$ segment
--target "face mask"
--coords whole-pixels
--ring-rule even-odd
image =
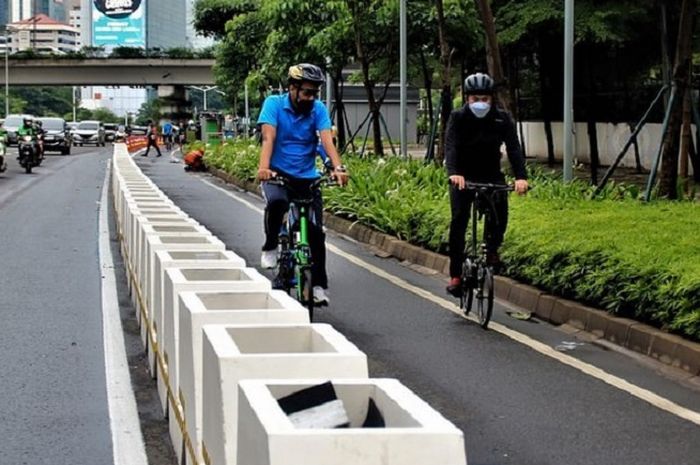
[[[476,102],[468,105],[473,114],[478,118],[483,118],[489,113],[491,106],[489,103],[483,102]]]

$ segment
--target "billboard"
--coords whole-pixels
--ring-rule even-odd
[[[92,40],[93,46],[102,46],[108,50],[118,46],[137,47],[146,48],[146,27],[145,0],[93,0],[92,16],[93,26],[93,35]]]

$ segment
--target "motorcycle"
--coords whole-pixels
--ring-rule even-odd
[[[4,135],[0,135],[0,173],[4,172],[6,170],[7,166],[5,159],[6,155],[7,140],[7,136],[3,134]]]
[[[19,162],[21,166],[25,168],[25,172],[28,174],[32,172],[32,168],[39,165],[41,161],[40,158],[40,148],[38,139],[36,135],[25,135],[19,137]]]

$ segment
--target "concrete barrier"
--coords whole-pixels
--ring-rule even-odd
[[[325,429],[297,429],[279,406],[277,399],[316,384],[318,380],[248,380],[239,382],[239,406],[237,464],[245,465],[467,465],[463,433],[398,381],[390,379],[332,380],[337,396],[343,403],[351,423],[349,428]],[[368,410],[368,399],[373,400],[386,422],[385,428],[361,428]],[[235,463],[228,456],[226,464]],[[205,448],[212,447],[205,441]]]
[[[181,430],[176,418],[182,414],[177,397],[179,390],[179,368],[178,361],[179,339],[179,293],[186,291],[270,291],[271,282],[253,268],[242,268],[220,264],[217,268],[164,268],[162,314],[162,327],[156,330],[157,341],[162,353],[162,364],[164,368],[159,371],[157,378],[157,385],[163,411],[169,416],[171,437],[174,444],[179,444],[182,440]],[[170,402],[171,410],[168,409],[168,393],[171,393]],[[182,452],[176,446],[176,453]]]
[[[156,331],[152,323],[158,320],[157,327],[162,329],[162,309],[163,269],[170,267],[208,267],[215,268],[220,267],[223,262],[234,266],[245,267],[245,260],[229,250],[217,251],[203,249],[184,251],[160,250],[155,252],[153,272],[148,275],[144,294],[147,307],[145,311],[150,324],[141,324],[141,336],[145,348],[148,341],[149,333],[151,337],[155,337]],[[155,379],[156,375],[155,354],[150,350],[148,356],[150,373]]]
[[[136,267],[141,285],[145,282],[145,278],[153,273],[152,269],[155,258],[155,252],[159,250],[185,251],[190,250],[203,250],[207,249],[215,251],[222,251],[226,249],[225,244],[212,235],[194,234],[192,235],[183,235],[175,237],[165,236],[148,236],[139,251],[139,262]]]
[[[204,326],[203,339],[202,373],[198,376],[196,359],[186,360],[186,336],[181,340],[182,370],[194,366],[194,372],[182,374],[182,387],[185,415],[189,436],[195,445],[196,453],[207,457],[206,464],[247,464],[247,461],[236,460],[238,448],[239,426],[245,427],[239,420],[237,388],[239,382],[246,379],[353,378],[366,378],[368,374],[366,355],[328,324],[306,324],[302,325],[274,325],[260,326],[210,325]],[[206,315],[202,310],[192,313],[192,336],[197,332],[196,320]],[[202,382],[201,393],[195,387]],[[206,454],[199,441],[206,445]],[[196,350],[196,341],[192,340],[192,345]],[[182,299],[190,296],[181,295]]]

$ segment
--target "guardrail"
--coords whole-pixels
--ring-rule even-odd
[[[179,463],[215,465],[466,465],[463,433],[396,380],[368,379],[367,356],[329,325],[309,323],[307,310],[284,292],[272,290],[270,281],[247,264],[205,228],[179,209],[134,163],[129,153],[135,146],[115,143],[111,184],[117,230],[131,294],[151,372],[157,380],[159,394]],[[288,417],[278,401],[287,395],[329,381],[338,398],[331,404],[344,406],[349,427],[341,429],[299,426],[294,414]],[[379,416],[384,428],[367,428],[370,418]]]

